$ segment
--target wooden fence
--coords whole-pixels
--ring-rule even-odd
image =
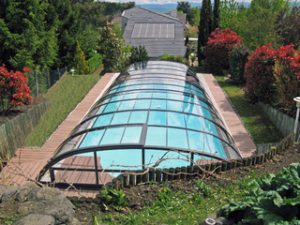
[[[180,179],[189,179],[202,174],[209,172],[218,172],[225,171],[236,168],[241,167],[246,167],[264,163],[268,160],[272,159],[276,154],[280,153],[293,146],[294,142],[294,136],[295,135],[291,134],[278,143],[266,145],[267,151],[266,149],[264,153],[253,156],[246,158],[224,162],[216,162],[203,165],[199,166],[199,165],[166,169],[159,169],[151,168],[143,172],[133,172],[125,174],[120,175],[112,181],[109,185],[115,188],[118,188],[134,186],[142,183],[170,181]]]
[[[38,123],[40,119],[43,114],[47,109],[48,103],[44,102],[34,106],[27,111],[8,121],[0,126],[0,159],[4,160],[8,160],[14,155],[16,150],[23,145],[26,137]]]
[[[275,126],[282,134],[284,136],[286,136],[293,132],[295,119],[283,113],[269,105],[259,102],[258,105],[271,121]],[[299,135],[300,129],[300,128],[299,126],[298,133]]]

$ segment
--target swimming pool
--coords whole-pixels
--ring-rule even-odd
[[[203,160],[226,160],[240,158],[239,154],[235,147],[231,137],[210,100],[196,77],[185,65],[177,63],[164,61],[150,61],[142,67],[135,65],[131,66],[126,73],[121,74],[116,81],[106,93],[93,107],[84,119],[74,130],[70,137],[64,143],[58,151],[53,161],[49,163],[48,168],[63,168],[68,164],[63,162],[68,158],[76,156],[76,162],[94,158],[94,166],[90,161],[89,166],[91,171],[96,168],[96,172],[104,171],[113,177],[125,171],[140,171],[150,167],[159,168],[171,168],[187,166],[199,163]]]

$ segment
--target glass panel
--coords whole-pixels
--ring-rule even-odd
[[[106,129],[106,131],[103,138],[101,142],[101,145],[115,144],[119,144],[121,140],[125,128],[123,127],[120,127],[116,128],[110,128]]]
[[[134,108],[137,109],[147,109],[151,106],[150,105],[151,100],[137,100],[135,105]]]
[[[128,127],[127,127],[125,131],[124,135],[122,139],[122,144],[127,143],[140,143],[140,137],[142,132],[142,128],[143,127],[139,126],[130,127],[132,126]]]
[[[162,127],[148,127],[147,132],[146,141],[146,145],[153,146],[166,146],[166,128]]]
[[[151,111],[149,115],[149,117],[148,124],[151,125],[166,125],[167,123],[167,114],[166,112],[158,111]]]
[[[112,102],[114,103],[109,103],[106,107],[104,111],[105,112],[113,112],[117,110],[119,106],[120,102]]]
[[[147,120],[147,116],[148,112],[146,111],[138,111],[136,112],[132,112],[130,118],[129,123],[146,123]]]
[[[134,99],[133,101],[125,101],[121,102],[121,104],[118,110],[120,111],[123,110],[129,110],[133,109],[133,107],[135,103]]]
[[[183,109],[182,102],[176,101],[170,101],[170,99],[167,103],[168,107],[168,110],[177,111],[183,112],[182,111]]]
[[[146,149],[145,152],[145,164],[149,167],[153,166],[158,164],[158,168],[174,168],[179,167],[186,166],[190,165],[190,154],[186,153],[182,153],[171,151],[156,150]]]
[[[186,115],[186,118],[187,128],[197,130],[202,130],[202,127],[203,129],[201,122],[200,124],[201,118],[196,116],[190,115]],[[203,123],[203,118],[202,121]]]
[[[107,115],[102,115],[98,117],[98,118],[94,124],[93,127],[97,127],[109,125],[111,121],[113,114],[105,114]]]
[[[199,110],[198,112],[197,108],[201,108],[200,107],[194,104],[184,102],[183,105],[183,111],[187,113],[198,114],[199,114]],[[202,115],[201,112],[200,115]]]
[[[168,145],[169,147],[178,148],[188,148],[188,144],[187,139],[186,130],[181,129],[169,128],[168,129]]]
[[[173,93],[168,93],[168,97],[166,98],[171,99],[178,100],[182,100],[182,95],[177,94]]]
[[[138,98],[151,98],[152,97],[152,93],[139,93],[138,96]]]
[[[123,96],[121,95],[115,95],[117,96],[113,96],[111,99],[111,101],[118,101],[123,99]]]
[[[117,149],[119,150],[99,151],[97,153],[98,157],[100,157],[100,163],[103,169],[126,170],[137,170],[142,169],[142,156],[141,149]]]
[[[126,124],[128,121],[128,117],[129,119],[130,112],[122,112],[120,113],[115,113],[113,119],[111,123],[112,125],[115,124]]]
[[[172,112],[168,112],[168,126],[172,126],[183,127],[185,128],[186,127],[185,123],[184,114]]]
[[[157,100],[153,99],[151,103],[151,109],[159,109],[166,110],[166,100]]]
[[[156,92],[157,93],[153,93],[153,98],[159,98],[166,99],[166,95],[167,97],[166,93],[162,93]]]
[[[216,155],[222,158],[227,158],[226,154],[225,153],[222,141],[215,137],[208,134],[200,133],[201,132],[188,131],[189,142],[190,144],[190,148],[193,149],[211,154]]]
[[[95,131],[92,131],[86,134],[86,135],[81,142],[80,146],[79,147],[79,148],[83,148],[88,147],[95,146],[99,145],[99,143],[103,135],[104,131],[105,130],[99,130]]]

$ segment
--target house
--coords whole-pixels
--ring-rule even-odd
[[[163,55],[168,54],[176,56],[185,56],[186,50],[184,39],[185,38],[184,31],[185,25],[179,19],[174,16],[167,14],[160,13],[143,8],[139,7],[135,7],[130,9],[126,10],[122,13],[122,22],[123,36],[126,42],[134,46],[145,46],[146,49],[150,58],[157,58]]]

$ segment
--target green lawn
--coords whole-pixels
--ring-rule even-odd
[[[258,106],[250,104],[247,100],[245,96],[244,92],[240,86],[225,81],[223,76],[215,76],[220,85],[228,95],[235,109],[240,116],[245,126],[252,136],[256,144],[275,142],[277,142],[281,139],[281,135],[277,129],[258,107]]]
[[[67,116],[85,96],[89,91],[97,82],[99,79],[100,68],[94,74],[90,75],[80,75],[76,76],[66,75],[60,80],[49,90],[45,96],[49,103],[49,107],[41,119],[39,123],[36,128],[32,131],[26,139],[25,144],[27,146],[41,146],[64,120]]]
[[[114,213],[100,214],[95,217],[95,224],[103,224],[115,225],[119,224],[126,225],[141,225],[148,224],[154,225],[158,224],[187,225],[197,225],[206,218],[210,216],[222,207],[229,203],[230,200],[240,200],[245,195],[249,182],[259,175],[252,172],[249,176],[237,181],[227,184],[219,182],[208,185],[204,183],[204,187],[209,191],[207,195],[203,195],[202,190],[197,188],[197,185],[194,186],[194,191],[185,192],[181,191],[172,191],[167,187],[161,188],[158,194],[158,200],[156,200],[140,211],[129,210],[129,212],[125,214],[119,213]]]

